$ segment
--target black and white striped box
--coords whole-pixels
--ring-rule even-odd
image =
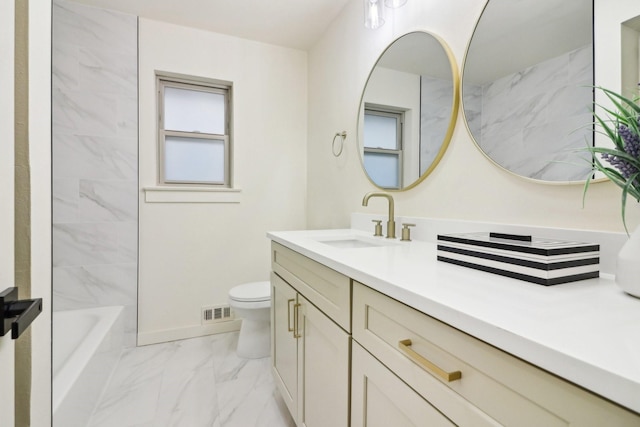
[[[478,232],[472,233],[437,235],[437,260],[547,286],[599,277],[599,245],[572,241],[565,241],[499,233]]]

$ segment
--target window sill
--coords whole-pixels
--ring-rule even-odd
[[[146,203],[241,203],[241,189],[216,188],[194,187],[178,187],[172,186],[162,187],[159,186],[155,187],[144,187],[145,199]]]

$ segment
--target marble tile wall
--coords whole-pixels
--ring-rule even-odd
[[[135,346],[137,295],[138,176],[137,61],[137,17],[62,0],[54,0],[53,10],[53,307],[55,311],[114,305],[125,306],[125,346]]]
[[[452,101],[453,93],[453,83],[449,80],[439,79],[426,76],[421,76],[421,112],[420,135],[420,176],[432,164],[440,149],[448,128],[451,116]]]
[[[587,162],[576,157],[575,150],[583,148],[590,137],[591,127],[592,91],[590,87],[593,83],[592,46],[588,45],[561,56],[547,60],[479,87],[464,85],[464,106],[469,128],[483,151],[499,164],[520,175],[537,179],[554,181],[581,180],[585,178],[590,168]]]

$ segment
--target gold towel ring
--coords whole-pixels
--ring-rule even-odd
[[[332,146],[332,150],[333,154],[335,157],[339,157],[342,153],[344,147],[344,143],[347,135],[347,131],[344,131],[340,133],[336,133],[333,139]],[[336,139],[337,137],[341,137],[339,148],[338,152],[336,154]]]

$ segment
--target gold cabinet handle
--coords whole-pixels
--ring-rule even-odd
[[[298,330],[299,326],[299,322],[298,318],[299,308],[301,305],[300,303],[296,303],[295,305],[294,303],[294,326],[293,337],[297,339],[301,337]]]
[[[288,319],[287,324],[288,328],[288,332],[292,332],[295,330],[294,329],[291,325],[291,313],[290,309],[291,307],[291,303],[295,301],[295,299],[288,299],[287,302],[287,311]]]
[[[412,361],[425,370],[432,373],[446,381],[449,382],[460,379],[462,375],[460,371],[456,371],[448,372],[439,367],[415,351],[411,347],[412,343],[410,339],[406,339],[398,342],[399,347]]]

